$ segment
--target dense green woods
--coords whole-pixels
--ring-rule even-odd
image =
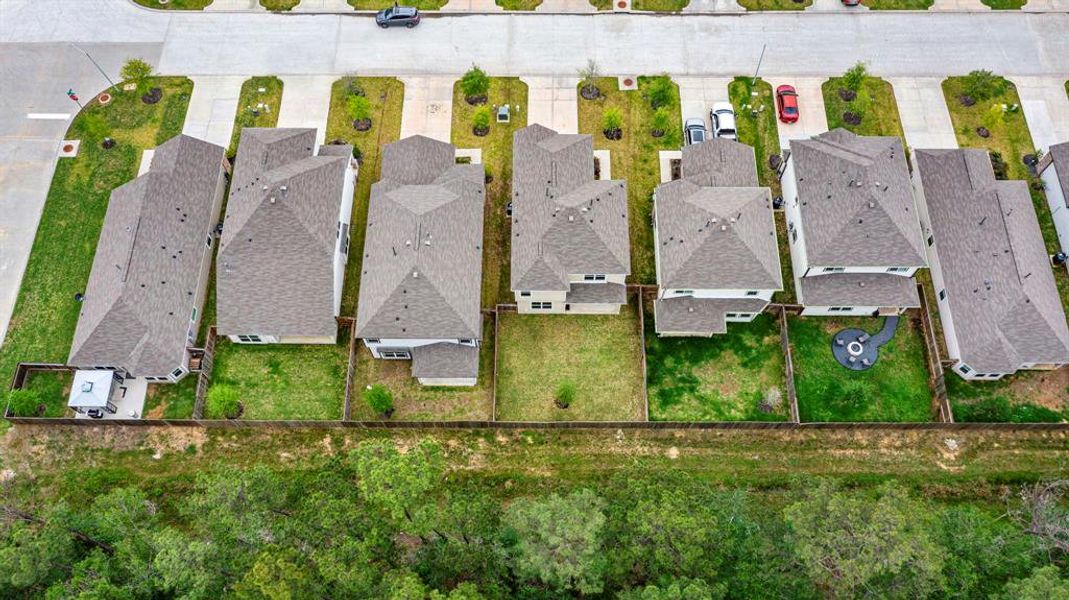
[[[628,468],[594,486],[560,486],[513,496],[502,482],[484,482],[449,470],[437,443],[423,441],[400,450],[390,440],[364,441],[347,455],[330,458],[314,468],[287,470],[222,468],[201,474],[182,485],[127,487],[101,469],[69,474],[60,498],[41,498],[30,479],[5,481],[0,552],[0,596],[7,598],[339,598],[440,599],[589,597],[658,600],[732,598],[1069,598],[1069,583],[1060,572],[1069,542],[1069,519],[1060,484],[1029,484],[997,505],[930,502],[893,483],[847,489],[827,479],[795,479],[785,489],[745,491],[705,482],[683,472]]]

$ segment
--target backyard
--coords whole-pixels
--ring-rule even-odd
[[[513,106],[508,124],[492,121],[487,136],[478,136],[473,133],[472,118],[478,107],[470,105],[466,102],[458,84],[454,86],[452,125],[452,143],[459,149],[481,148],[484,168],[491,181],[486,186],[488,200],[485,207],[483,258],[482,306],[491,307],[499,303],[509,303],[513,301],[510,282],[510,229],[505,209],[511,198],[512,143],[513,132],[527,126],[527,86],[518,78],[504,78],[492,77],[485,107],[494,107],[505,105]]]
[[[10,382],[18,362],[66,363],[80,308],[73,295],[84,292],[111,191],[136,176],[143,149],[154,147],[181,132],[193,84],[184,77],[147,79],[143,88],[160,87],[163,93],[162,100],[155,104],[144,104],[138,91],[112,91],[114,97],[108,105],[101,105],[93,98],[76,117],[68,130],[67,139],[82,140],[77,157],[60,159],[55,170],[5,341],[0,349],[0,381]],[[47,415],[61,414],[67,398],[48,396]],[[101,144],[107,136],[117,142],[109,149],[104,149]]]
[[[149,384],[142,416],[147,419],[188,419],[192,418],[196,395],[198,373],[191,373],[175,384],[167,383],[161,383]]]
[[[790,411],[785,382],[785,360],[781,349],[778,318],[765,312],[750,323],[728,323],[728,333],[707,338],[685,337],[658,337],[655,332],[652,304],[649,300],[645,314],[647,378],[651,420],[672,421],[783,421],[789,418]]]
[[[1023,371],[996,381],[967,381],[948,370],[945,376],[947,391],[955,421],[960,422],[1058,422],[1069,420],[1069,368],[1064,367],[1055,371]]]
[[[611,178],[627,180],[628,189],[632,271],[629,281],[639,283],[654,283],[655,275],[652,226],[652,192],[660,182],[659,150],[678,150],[681,142],[679,88],[668,79],[668,97],[664,105],[669,126],[662,137],[656,138],[651,134],[655,110],[646,96],[656,80],[668,76],[638,77],[638,91],[620,91],[616,78],[597,78],[596,83],[602,96],[595,100],[587,100],[579,95],[579,132],[592,135],[595,149],[610,150]],[[622,139],[610,141],[603,133],[606,111],[620,111]]]
[[[354,145],[358,152],[360,168],[355,187],[351,231],[349,262],[347,266],[341,310],[342,315],[355,315],[358,295],[371,184],[379,180],[382,147],[399,139],[400,133],[401,110],[404,92],[403,84],[395,78],[377,77],[350,77],[341,78],[333,85],[325,140],[329,142],[337,140]],[[354,95],[363,95],[369,101],[371,124],[370,129],[362,132],[355,129],[349,112],[348,99]]]
[[[382,384],[392,393],[394,413],[389,417],[393,420],[488,420],[492,419],[493,395],[494,328],[492,317],[484,316],[479,369],[477,385],[473,387],[430,387],[421,385],[411,374],[411,361],[375,359],[363,343],[357,340],[358,353],[351,403],[351,419],[356,420],[375,420],[383,418],[371,409],[363,397],[363,393],[369,385]]]
[[[246,127],[275,127],[277,123],[283,88],[283,82],[278,77],[270,76],[250,78],[243,83],[239,96],[234,126],[228,151],[228,156],[233,157],[236,153],[241,130]]]
[[[634,300],[617,315],[537,315],[503,312],[499,314],[499,333],[497,391],[497,420],[504,421],[634,421],[644,419],[641,342],[639,320]],[[572,398],[566,409],[555,403],[563,388],[572,388]]]
[[[837,362],[831,351],[832,335],[843,328],[860,328],[872,335],[881,329],[884,320],[878,318],[790,317],[788,321],[801,422],[841,422],[845,421],[910,422],[929,421],[931,416],[931,398],[921,329],[907,313],[900,320],[894,338],[879,350],[879,356],[874,366],[866,371],[850,371]]]
[[[223,339],[217,341],[211,392],[217,385],[229,386],[236,390],[243,407],[241,418],[248,420],[336,420],[342,417],[347,369],[349,332],[342,328],[335,345],[235,344]]]

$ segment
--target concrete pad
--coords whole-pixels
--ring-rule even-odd
[[[706,129],[711,131],[711,124],[709,120],[709,111],[715,102],[729,102],[728,86],[733,79],[726,77],[673,77],[679,88],[681,104],[681,116],[684,123],[690,118],[701,118],[705,123]]]
[[[687,6],[683,8],[682,13],[720,13],[743,12],[747,11],[735,0],[691,0]]]
[[[1069,12],[1069,0],[1029,0],[1021,10],[1032,12]]]
[[[213,2],[204,9],[207,11],[242,11],[265,12],[265,8],[259,4],[259,0],[213,0]]]
[[[455,152],[455,156],[457,159],[464,158],[469,158],[471,164],[482,164],[482,148],[457,148]]]
[[[958,148],[954,129],[941,87],[942,78],[900,78],[888,78],[893,88],[907,144],[911,149],[925,149]]]
[[[441,9],[442,12],[478,12],[482,13],[489,12],[499,12],[505,10],[496,4],[495,0],[449,0]]]
[[[249,78],[244,76],[193,76],[194,87],[182,133],[225,147],[229,146],[242,83]]]
[[[449,143],[451,139],[453,86],[460,76],[435,76],[433,77],[411,77],[401,78],[404,87],[400,137],[404,138],[418,134]]]
[[[1052,144],[1069,141],[1069,97],[1064,86],[1066,77],[1013,77],[1012,80],[1016,86],[1033,141],[1036,147],[1046,150]]]
[[[553,13],[560,13],[579,14],[594,13],[598,11],[588,0],[544,0],[535,10],[536,12]]]
[[[792,124],[785,124],[776,118],[781,148],[788,148],[790,139],[804,139],[826,132],[828,128],[825,108],[821,88],[824,78],[801,77],[792,79],[769,78],[768,80],[774,91],[779,85],[788,84],[794,86],[798,94],[799,120]]]
[[[599,168],[599,180],[608,180],[612,179],[611,160],[611,154],[609,150],[605,149],[594,149],[593,154],[594,158],[597,160]]]
[[[330,12],[351,13],[355,9],[345,0],[301,0],[299,4],[291,10],[295,12]]]
[[[145,399],[146,399],[148,382],[143,378],[127,378],[121,386],[115,390],[110,400],[115,406],[117,411],[113,414],[105,412],[102,419],[92,419],[88,415],[80,413],[74,413],[76,419],[104,420],[123,419],[137,419],[142,418]],[[197,375],[187,375],[192,378]],[[160,384],[164,385],[175,385],[173,384]]]
[[[682,151],[678,150],[661,150],[659,153],[659,163],[660,183],[666,183],[672,181],[671,165],[671,161],[676,160],[682,160]]]
[[[928,10],[937,11],[962,11],[991,10],[989,6],[984,5],[980,0],[935,0],[933,6]]]
[[[845,12],[849,13],[856,12],[864,12],[870,9],[864,5],[848,6],[844,5],[841,0],[814,0],[813,4],[806,8],[805,11],[812,12]]]
[[[340,77],[318,75],[320,76],[283,76],[279,78],[283,81],[283,91],[277,127],[317,128],[317,143],[324,144],[330,102],[331,86]]]
[[[580,78],[573,76],[558,76],[556,77],[524,77],[520,79],[528,85],[528,124],[537,123],[553,129],[560,133],[578,133],[578,97],[577,88]]]

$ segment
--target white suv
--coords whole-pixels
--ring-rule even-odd
[[[712,126],[713,137],[733,140],[737,141],[736,124],[735,114],[730,103],[723,102],[714,104],[710,114],[710,118]]]

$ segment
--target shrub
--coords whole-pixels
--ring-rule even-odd
[[[963,90],[965,94],[977,102],[1001,95],[1007,91],[1008,87],[1008,81],[1001,76],[997,76],[986,70],[976,70],[971,72],[963,78]]]
[[[869,77],[865,61],[859,61],[852,67],[846,71],[842,77],[842,83],[846,88],[856,92],[860,91],[863,86]]]
[[[474,64],[470,70],[465,73],[460,82],[460,88],[466,99],[473,99],[483,97],[489,92],[490,80],[486,73]]]
[[[370,102],[365,96],[355,95],[347,97],[347,107],[350,118],[356,121],[363,121],[369,119],[371,114],[371,107]]]
[[[230,385],[224,384],[216,384],[209,389],[207,394],[204,412],[204,416],[209,419],[236,418],[239,414],[240,409],[239,394],[236,388]]]
[[[567,408],[574,402],[576,394],[576,387],[574,383],[566,380],[561,382],[558,386],[555,393],[555,403],[562,408]]]
[[[363,397],[367,405],[378,415],[387,415],[393,411],[393,400],[392,393],[383,384],[375,384],[364,390]]]
[[[599,67],[595,60],[589,59],[586,66],[578,70],[578,74],[580,78],[580,83],[583,89],[588,91],[588,93],[597,90],[596,81],[601,75]]]
[[[652,108],[657,109],[661,107],[666,106],[672,102],[674,97],[674,89],[670,78],[666,74],[652,78],[646,89],[647,98]]]
[[[1039,422],[1062,422],[1066,417],[1060,413],[1044,407],[1032,404],[1011,404],[1007,396],[999,395],[975,401],[956,403],[953,408],[955,420],[959,422],[1009,422],[1016,423]]]
[[[651,124],[652,130],[660,132],[666,132],[671,128],[672,120],[670,112],[667,107],[661,107],[655,111],[651,120]]]
[[[352,75],[347,78],[346,83],[346,94],[349,96],[365,96],[366,94],[359,77]]]
[[[492,119],[492,113],[490,107],[486,106],[480,106],[473,112],[472,119],[472,125],[474,129],[486,131],[490,127]]]
[[[602,116],[602,131],[614,131],[622,129],[623,121],[623,115],[619,108],[611,107],[604,110]]]
[[[9,407],[14,416],[29,417],[35,417],[38,413],[38,407],[41,403],[41,396],[37,391],[25,389],[11,390],[7,395]]]
[[[1008,166],[999,151],[990,151],[989,156],[995,176],[997,180],[1008,180]]]
[[[120,75],[123,80],[127,80],[136,84],[139,89],[143,86],[145,82],[153,73],[153,67],[147,62],[138,58],[131,58],[125,62],[120,71]]]

